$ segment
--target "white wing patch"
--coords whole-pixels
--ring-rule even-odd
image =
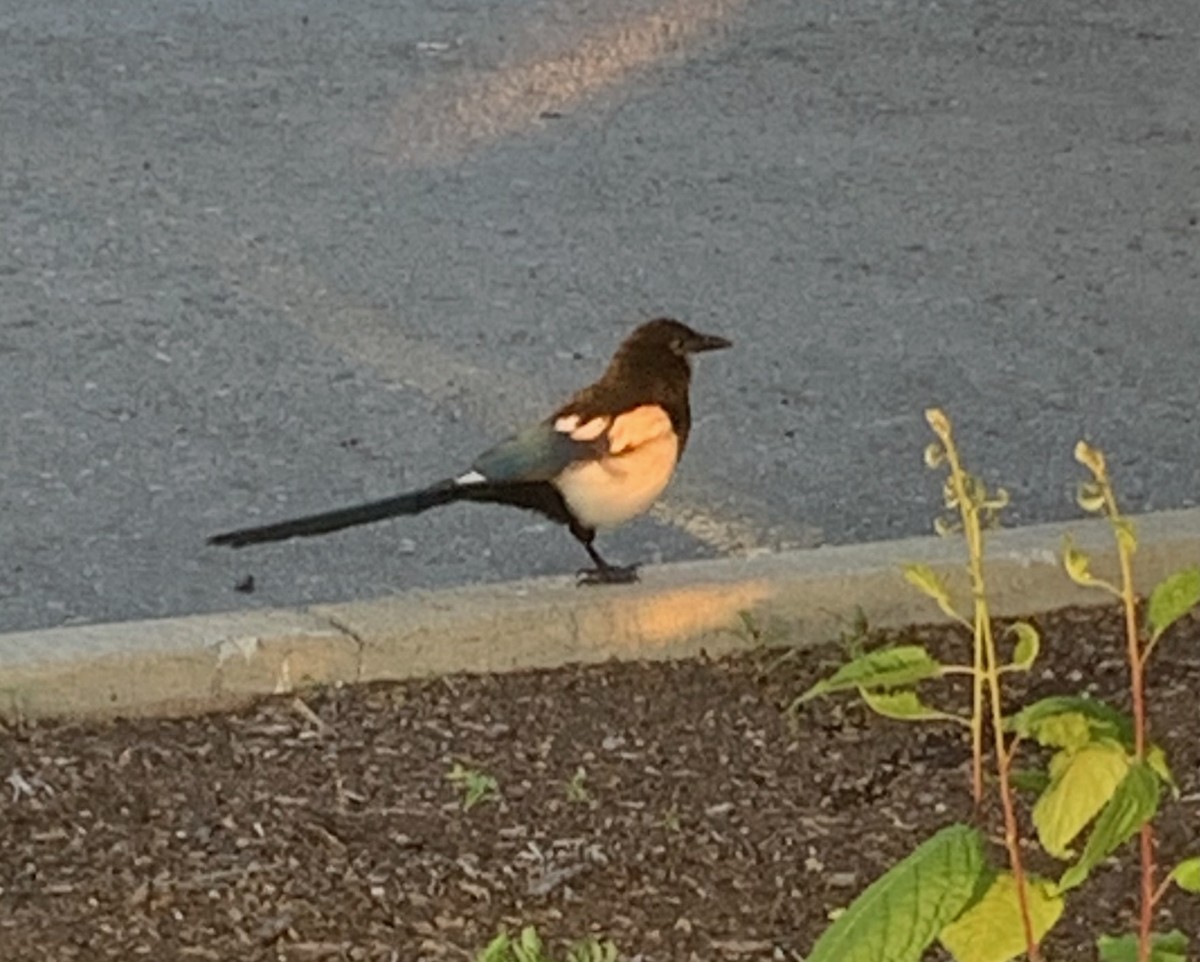
[[[477,471],[473,470],[459,476],[454,479],[455,483],[459,485],[470,485],[483,483],[487,481],[486,477]]]
[[[611,418],[600,416],[582,423],[578,415],[567,415],[556,419],[554,426],[555,430],[568,435],[575,441],[593,441],[607,430],[611,422]]]
[[[637,407],[613,417],[599,416],[584,421],[576,414],[562,416],[555,421],[554,429],[568,435],[574,440],[584,442],[596,440],[607,432],[609,447],[609,453],[615,455],[627,452],[671,433],[673,428],[668,415],[660,406],[651,404]]]

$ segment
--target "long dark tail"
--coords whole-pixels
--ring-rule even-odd
[[[207,543],[237,548],[249,545],[319,535],[396,516],[413,515],[463,498],[467,488],[448,480],[423,489],[364,504],[261,526],[235,530],[215,535],[207,539]]]
[[[570,519],[561,497],[554,487],[544,482],[522,482],[462,484],[450,479],[419,490],[360,505],[256,527],[235,530],[208,537],[207,544],[238,548],[255,544],[319,535],[392,517],[418,514],[429,509],[461,500],[507,504],[538,512],[559,523],[568,524]]]

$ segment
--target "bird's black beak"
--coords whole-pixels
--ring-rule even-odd
[[[713,335],[697,334],[689,340],[686,346],[688,353],[697,353],[728,348],[732,346],[732,342],[724,337]]]

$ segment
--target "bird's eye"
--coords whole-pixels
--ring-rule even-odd
[[[675,353],[682,355],[686,353],[686,349],[683,340],[680,338],[674,338],[671,342],[671,350]]]

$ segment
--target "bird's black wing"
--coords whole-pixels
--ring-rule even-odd
[[[530,427],[492,447],[476,458],[472,466],[472,472],[459,478],[460,483],[467,483],[476,474],[477,480],[497,484],[509,482],[546,482],[554,479],[573,463],[597,459],[605,454],[608,447],[601,437],[602,431],[587,437],[573,437],[570,431],[551,419]]]

